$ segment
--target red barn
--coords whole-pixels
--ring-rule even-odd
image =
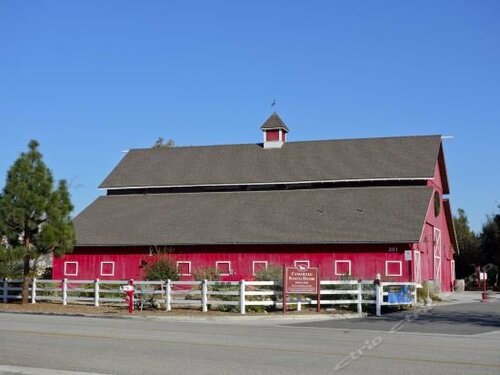
[[[384,280],[415,281],[435,280],[443,290],[450,290],[454,279],[454,254],[457,249],[449,201],[445,197],[449,192],[441,136],[423,136],[290,142],[285,139],[288,129],[275,112],[262,126],[265,142],[257,144],[139,149],[130,150],[100,186],[107,191],[74,219],[78,242],[73,253],[54,260],[53,278],[84,279],[143,279],[141,264],[151,256],[151,249],[156,247],[169,248],[181,276],[188,280],[198,268],[210,266],[218,268],[227,280],[250,279],[261,269],[273,264],[307,264],[320,267],[322,278],[338,278],[347,273],[357,278],[372,279],[379,272]]]

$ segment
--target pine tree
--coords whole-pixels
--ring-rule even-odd
[[[6,184],[0,197],[0,236],[6,243],[6,248],[11,249],[11,254],[20,254],[22,263],[23,282],[22,295],[22,303],[28,303],[30,279],[33,275],[36,262],[40,256],[51,253],[60,256],[72,250],[75,240],[74,232],[70,214],[73,208],[66,182],[61,180],[55,189],[52,173],[44,163],[42,155],[39,151],[37,141],[33,140],[28,144],[29,150],[21,154],[8,171]]]
[[[453,218],[458,244],[459,252],[456,258],[456,273],[458,278],[464,278],[474,273],[475,271],[475,266],[480,264],[480,246],[479,237],[471,229],[469,225],[468,217],[463,209],[458,209],[458,217]]]

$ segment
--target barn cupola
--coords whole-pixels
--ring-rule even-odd
[[[265,121],[261,128],[263,132],[263,144],[264,148],[281,148],[286,141],[286,135],[289,131],[287,127],[277,113],[273,112],[271,116]]]

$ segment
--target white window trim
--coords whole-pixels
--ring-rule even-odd
[[[181,276],[191,276],[191,269],[192,271],[191,265],[191,261],[177,261],[176,263],[176,267],[177,273]],[[179,265],[182,264],[188,264],[188,273],[179,273]]]
[[[114,276],[115,272],[115,262],[113,261],[102,261],[100,265],[100,275],[103,276]],[[110,273],[104,273],[103,270],[103,265],[106,264],[112,264],[112,272]]]
[[[308,260],[295,260],[294,263],[294,267],[297,267],[297,264],[300,263],[307,263],[307,266],[309,269],[310,265],[310,261]]]
[[[351,260],[335,260],[334,264],[335,270],[334,269],[336,277],[337,276],[341,276],[345,274],[346,273],[342,273],[338,272],[337,263],[348,263],[349,267],[348,268],[348,275],[352,275],[351,262]]]
[[[268,267],[268,261],[253,261],[252,264],[252,273],[254,277],[256,275],[255,266],[256,264],[263,263],[265,264],[265,269],[269,268]]]
[[[78,262],[74,261],[67,261],[69,262],[64,262],[64,276],[78,276],[78,269],[79,265]],[[74,274],[67,273],[67,265],[70,264],[75,264],[76,266],[76,270]]]
[[[222,273],[219,275],[223,276],[227,276],[233,274],[233,271],[231,267],[231,261],[216,261],[216,269],[219,270],[219,264],[225,264],[227,263],[229,267],[228,268],[229,273]]]
[[[388,276],[402,276],[402,261],[385,261],[385,275]],[[389,262],[390,263],[395,263],[399,264],[399,273],[395,274],[389,274],[388,269]]]

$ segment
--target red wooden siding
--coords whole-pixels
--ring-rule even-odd
[[[397,246],[373,245],[358,246],[350,245],[299,245],[285,246],[281,245],[253,246],[220,246],[176,247],[171,256],[177,265],[179,274],[183,275],[182,279],[191,279],[193,272],[202,267],[218,267],[225,275],[222,279],[229,280],[252,279],[255,272],[263,268],[267,265],[291,265],[308,262],[310,266],[319,266],[321,270],[321,277],[331,279],[339,279],[350,270],[352,278],[373,279],[378,272],[387,280],[409,281],[410,277],[410,264],[404,260],[404,250],[411,248],[411,243]],[[70,279],[92,279],[98,277],[102,279],[144,279],[143,263],[154,261],[155,256],[149,256],[148,248],[76,248],[74,253],[67,255],[63,258],[54,258],[54,279],[60,279],[66,277]],[[386,261],[397,261],[403,263],[401,277],[386,276]],[[114,262],[114,276],[108,276],[101,274],[100,269],[101,262]],[[74,275],[64,275],[64,262],[78,262],[78,273]],[[337,260],[337,273],[334,267]]]
[[[279,141],[279,130],[267,130],[266,133],[266,141]]]

